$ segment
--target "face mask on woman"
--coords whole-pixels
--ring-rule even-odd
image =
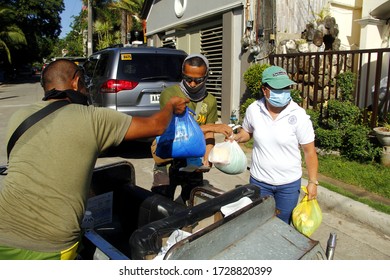
[[[283,107],[287,105],[290,102],[291,98],[290,89],[274,90],[276,89],[269,89],[270,93],[270,97],[267,99],[270,104],[275,107]]]

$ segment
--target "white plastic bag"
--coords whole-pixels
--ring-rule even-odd
[[[252,203],[252,200],[248,197],[242,197],[242,198],[235,202],[222,206],[220,209],[225,218],[226,217]]]
[[[245,171],[247,167],[247,158],[245,154],[240,147],[236,141],[225,141],[227,142],[217,143],[214,147],[210,152],[209,157],[209,161],[213,163],[216,168],[224,173],[233,175],[235,174],[239,174]]]
[[[154,259],[155,260],[163,260],[165,256],[165,255],[172,246],[178,242],[186,238],[192,234],[187,232],[177,229],[176,230],[172,232],[167,241],[165,246],[163,246],[158,254]]]
[[[230,156],[231,146],[230,142],[223,142],[221,143],[217,143],[210,152],[209,157],[209,161],[215,164],[229,164],[230,162]]]

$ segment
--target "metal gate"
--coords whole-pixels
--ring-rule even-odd
[[[388,76],[390,72],[390,48],[382,48],[380,49],[370,49],[339,51],[333,51],[306,53],[274,54],[269,56],[271,64],[280,66],[286,69],[297,83],[295,88],[301,91],[304,101],[301,105],[305,108],[313,107],[322,109],[328,100],[333,99],[338,99],[340,94],[338,90],[339,85],[337,79],[338,74],[346,71],[350,71],[356,74],[355,86],[353,90],[354,101],[356,105],[364,110],[364,121],[369,123],[372,128],[378,125],[378,118],[385,119],[390,112],[390,80]]]
[[[207,91],[216,97],[217,101],[218,115],[219,119],[221,117],[222,99],[222,40],[223,30],[222,25],[218,25],[213,27],[202,29],[200,33],[201,35],[201,53],[206,56],[209,61],[210,65],[210,69],[209,76],[207,83],[206,82]]]

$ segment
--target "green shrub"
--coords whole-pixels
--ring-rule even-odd
[[[351,125],[345,128],[345,132],[343,138],[343,143],[340,149],[340,155],[341,155],[350,160],[360,162],[373,162],[377,159],[380,152],[379,147],[375,147],[369,140],[369,135],[371,130],[369,127],[362,125]]]
[[[354,99],[353,93],[354,91],[356,79],[356,74],[350,71],[346,71],[341,73],[336,76],[337,84],[337,86],[341,95],[339,99],[343,101],[351,101],[351,103]]]
[[[355,105],[349,101],[345,101],[337,100],[331,99],[333,100],[329,100],[327,105],[325,108],[324,117],[322,123],[329,129],[344,129],[344,128],[354,124],[357,124],[361,118],[361,110]]]
[[[291,96],[292,100],[298,104],[301,104],[303,100],[302,96],[302,92],[301,91],[296,89],[292,89],[291,92]]]
[[[316,141],[315,143],[317,147],[326,151],[338,151],[342,157],[352,161],[363,162],[369,162],[378,161],[380,157],[381,149],[370,141],[370,137],[369,137],[371,129],[366,125],[361,124],[362,111],[358,107],[349,101],[333,100],[329,100],[327,106],[325,106],[323,114],[315,110],[307,110],[307,112],[311,117],[316,136]]]
[[[244,81],[251,95],[251,97],[258,99],[259,97],[260,90],[262,83],[261,83],[263,71],[271,65],[267,64],[253,64],[245,71],[244,76]]]
[[[328,152],[333,151],[339,151],[343,143],[343,134],[341,130],[331,130],[318,127],[315,131],[316,139],[316,143],[315,141],[316,146]]]

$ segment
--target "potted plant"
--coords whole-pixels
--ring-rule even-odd
[[[383,124],[385,125],[376,127],[373,129],[377,138],[382,145],[385,146],[390,146],[390,125],[389,123],[385,123]]]

